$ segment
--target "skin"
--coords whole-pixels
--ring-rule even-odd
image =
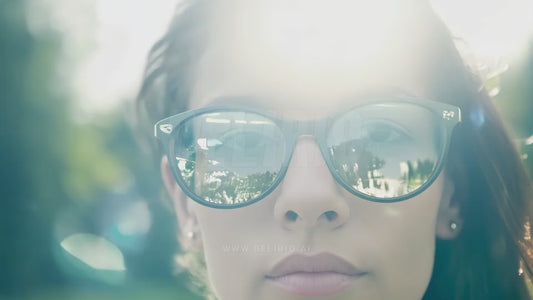
[[[286,176],[274,192],[260,202],[238,209],[222,210],[205,207],[185,197],[171,175],[166,158],[162,160],[162,173],[168,192],[174,200],[181,233],[194,232],[195,236],[187,247],[202,250],[205,255],[210,283],[219,300],[239,300],[304,299],[304,297],[288,293],[265,279],[265,275],[281,260],[294,252],[309,254],[328,252],[341,257],[367,274],[334,295],[313,299],[421,299],[431,278],[436,238],[451,239],[459,232],[449,229],[450,221],[460,222],[458,209],[450,204],[454,188],[443,172],[429,188],[417,196],[403,202],[384,204],[363,200],[346,191],[335,182],[327,167],[313,138],[305,136],[299,139]],[[357,44],[343,39],[315,52],[283,48],[286,44],[267,37],[263,29],[278,26],[281,37],[288,30],[279,19],[263,15],[264,7],[228,0],[211,20],[207,50],[197,65],[190,108],[204,107],[219,97],[251,96],[247,105],[273,111],[287,118],[314,119],[347,109],[371,95],[392,96],[403,94],[424,98],[427,92],[421,80],[425,75],[416,55],[407,53],[420,53],[416,42],[406,40],[389,51],[375,51],[375,36],[362,34]],[[355,18],[346,18],[338,28],[322,28],[316,32],[314,23],[300,25],[313,33],[299,35],[301,45],[317,45],[333,33],[348,36],[354,33],[347,28],[365,27]],[[298,214],[297,220],[286,219],[285,215],[290,209]],[[324,215],[328,211],[336,211],[337,218],[330,220]],[[235,11],[233,4],[245,9]],[[248,19],[263,21],[246,23]],[[295,14],[294,19],[302,16]]]

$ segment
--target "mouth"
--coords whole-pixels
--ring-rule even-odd
[[[288,292],[302,296],[325,296],[334,294],[346,288],[350,285],[357,279],[367,274],[367,273],[359,270],[351,264],[338,256],[328,253],[321,253],[313,256],[308,256],[300,254],[294,254],[287,257],[280,261],[265,277],[269,281]]]

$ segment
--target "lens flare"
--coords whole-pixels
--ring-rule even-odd
[[[92,234],[82,233],[78,233],[65,238],[60,244],[64,250],[84,263],[94,269],[99,270],[121,271],[125,271],[126,269],[122,252],[114,244],[103,238]]]

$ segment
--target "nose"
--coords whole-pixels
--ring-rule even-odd
[[[348,219],[350,215],[350,209],[342,193],[341,187],[336,183],[327,166],[313,137],[304,135],[297,143],[287,172],[280,186],[280,191],[274,207],[274,214],[277,221],[287,230],[311,230],[321,228],[332,230],[342,226]]]

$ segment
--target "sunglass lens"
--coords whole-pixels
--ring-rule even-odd
[[[362,194],[386,200],[406,195],[414,192],[427,182],[434,173],[439,159],[444,149],[443,131],[436,120],[434,113],[423,107],[412,104],[402,103],[390,103],[365,106],[346,113],[335,121],[330,128],[327,140],[327,145],[331,161],[338,177],[350,188]]]
[[[275,182],[280,172],[285,154],[285,139],[280,129],[275,122],[261,115],[250,112],[224,111],[226,112],[207,113],[195,116],[180,123],[174,131],[174,152],[178,171],[182,181],[186,186],[186,192],[192,193],[208,204],[231,207],[243,205],[254,201],[263,195]]]

